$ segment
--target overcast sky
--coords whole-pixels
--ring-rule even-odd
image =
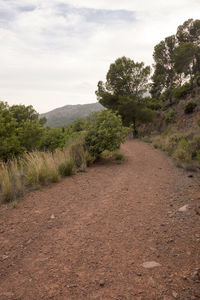
[[[154,46],[167,36],[176,33],[177,27],[189,18],[200,19],[200,0],[0,0],[0,100],[7,101],[10,105],[15,104],[33,105],[36,110],[41,113],[69,104],[79,104],[96,102],[95,90],[99,80],[104,80],[110,64],[120,57],[125,55],[138,62],[143,61],[147,64],[153,64],[152,55]]]

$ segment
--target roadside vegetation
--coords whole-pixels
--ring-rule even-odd
[[[38,149],[28,152],[24,150],[22,155],[12,156],[14,158],[6,157],[5,161],[0,161],[0,201],[5,202],[14,201],[24,195],[24,193],[30,190],[39,188],[50,183],[58,182],[63,176],[70,176],[80,171],[85,171],[87,166],[91,165],[96,160],[100,158],[103,152],[108,151],[112,157],[116,153],[112,155],[112,152],[118,150],[120,145],[124,140],[128,130],[122,126],[121,116],[108,110],[93,114],[89,120],[80,120],[73,123],[63,130],[63,139],[61,139],[61,134],[57,134],[57,132],[50,128],[44,129],[47,135],[43,135],[41,139],[42,143]],[[43,149],[45,144],[45,151],[38,150]],[[46,142],[44,144],[44,138]]]
[[[106,75],[106,82],[99,81],[96,90],[97,100],[107,109],[97,113],[95,113],[84,119],[77,120],[69,125],[57,128],[45,127],[46,119],[39,116],[32,106],[16,105],[10,106],[5,102],[0,102],[0,202],[15,201],[27,191],[54,182],[58,182],[62,177],[72,175],[79,171],[83,171],[97,159],[110,156],[119,162],[124,160],[124,156],[116,151],[124,141],[131,129],[133,138],[140,137],[145,141],[153,143],[154,147],[166,151],[174,160],[178,166],[188,169],[198,169],[200,165],[200,47],[199,43],[200,37],[200,20],[189,19],[178,27],[176,34],[168,37],[155,46],[153,54],[154,62],[152,75],[151,67],[146,65],[142,62],[137,62],[124,56],[115,60],[110,66]]]

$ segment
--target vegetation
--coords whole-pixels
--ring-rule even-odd
[[[178,99],[187,95],[192,90],[198,86],[198,81],[200,69],[200,48],[199,44],[200,28],[200,20],[189,19],[178,27],[176,34],[165,38],[165,39],[155,46],[153,55],[155,63],[154,68],[154,73],[152,77],[152,83],[150,92],[152,96],[163,101],[169,100],[170,106],[173,102],[173,98]]]
[[[193,102],[188,102],[185,107],[184,110],[185,114],[188,114],[193,113],[194,109],[196,108],[197,104]]]
[[[148,108],[143,97],[149,86],[148,81],[150,74],[150,67],[148,66],[145,67],[143,62],[139,63],[134,61],[129,58],[121,57],[111,64],[106,76],[106,84],[101,81],[98,82],[98,89],[96,93],[98,101],[105,107],[112,110],[117,112],[121,115],[122,119],[124,125],[129,126],[133,126],[133,136],[137,136],[137,128],[139,124],[152,121],[154,115],[152,110]]]
[[[104,150],[110,151],[114,151],[119,148],[125,137],[127,130],[122,125],[121,117],[109,110],[94,114],[89,120],[83,120],[77,121],[65,129],[41,128],[43,135],[39,137],[40,141],[38,148],[46,151],[35,150],[28,152],[24,151],[23,154],[12,159],[6,158],[5,162],[0,162],[0,202],[5,202],[14,201],[24,194],[26,190],[38,188],[46,184],[57,182],[63,177],[73,175],[77,171],[85,171],[86,167],[99,158]]]
[[[85,137],[85,143],[89,153],[93,156],[98,157],[100,156],[102,152],[106,150],[111,151],[115,151],[113,150],[119,149],[120,145],[124,140],[127,132],[125,128],[122,127],[121,117],[115,113],[113,113],[109,110],[108,110],[98,114],[94,120],[91,124]]]
[[[0,102],[0,197],[5,201],[15,200],[22,195],[27,189],[36,188],[49,183],[59,181],[61,177],[73,175],[76,171],[83,171],[98,158],[102,156],[110,155],[118,161],[123,160],[123,156],[116,151],[124,140],[129,128],[132,128],[133,136],[136,138],[147,122],[149,133],[154,128],[158,128],[162,135],[153,139],[153,146],[168,152],[173,158],[178,166],[184,167],[194,162],[200,164],[200,138],[198,133],[200,124],[199,119],[195,121],[196,130],[187,133],[176,128],[176,120],[180,113],[175,105],[181,103],[181,99],[191,96],[182,104],[182,122],[186,123],[191,117],[186,114],[192,114],[195,108],[199,103],[199,98],[193,96],[199,93],[200,79],[200,47],[199,43],[200,31],[200,20],[189,19],[177,28],[176,34],[167,37],[155,46],[153,56],[155,62],[153,75],[150,79],[151,71],[150,66],[145,66],[143,62],[137,62],[124,56],[111,63],[107,73],[105,82],[99,81],[96,93],[99,103],[77,107],[82,111],[81,116],[86,118],[81,120],[76,108],[73,112],[74,107],[66,107],[76,121],[64,127],[54,128],[45,125],[46,119],[43,115],[39,116],[32,106],[16,105],[10,106],[5,102]],[[65,107],[60,110],[49,112],[46,116],[54,122],[53,126],[63,125],[65,111]],[[90,112],[95,110],[101,111],[88,116]],[[152,141],[144,134],[143,140]],[[57,122],[59,117],[61,123]],[[68,122],[73,120],[68,118]]]

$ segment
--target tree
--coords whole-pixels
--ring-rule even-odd
[[[145,93],[148,87],[148,81],[150,73],[150,67],[148,66],[144,67],[144,62],[136,63],[132,60],[123,56],[123,57],[116,59],[114,63],[111,64],[106,77],[106,81],[105,86],[102,81],[99,82],[98,87],[97,96],[101,96],[101,92],[107,92],[113,95],[117,95],[126,96],[134,94],[134,95],[141,96]]]
[[[165,89],[169,89],[169,100],[171,105],[172,103],[172,95],[173,85],[175,81],[175,68],[174,70],[175,63],[174,52],[177,44],[175,35],[173,35],[166,38],[154,47],[154,50],[153,57],[155,61],[155,70],[154,74],[152,78],[153,82],[153,86],[154,90],[158,89],[159,93],[160,93]],[[160,83],[161,84],[160,89],[158,88]]]
[[[39,149],[43,151],[45,151],[49,150],[53,152],[55,149],[64,147],[66,142],[66,138],[62,128],[56,128],[46,127],[40,140]]]
[[[99,157],[101,153],[105,150],[113,151],[119,148],[121,143],[125,140],[126,130],[122,126],[122,121],[120,116],[110,110],[106,110],[99,113],[96,113],[85,137],[85,143],[87,148],[89,152],[92,156]]]
[[[148,66],[144,67],[144,62],[139,63],[135,62],[129,58],[124,57],[118,58],[115,62],[111,64],[109,70],[107,74],[106,79],[107,80],[105,85],[108,92],[115,95],[127,96],[133,94],[138,96],[142,96],[146,91],[148,87],[148,81],[150,73],[150,67]]]
[[[98,82],[98,89],[96,93],[98,101],[105,107],[114,111],[117,111],[122,117],[123,122],[129,125],[133,124],[133,135],[136,136],[137,132],[136,126],[140,119],[142,122],[142,111],[145,105],[143,102],[142,97],[147,90],[149,86],[148,81],[150,74],[150,66],[145,67],[143,62],[141,63],[136,63],[132,60],[123,56],[122,58],[118,58],[115,62],[111,64],[106,77],[106,84],[101,81]]]
[[[5,160],[5,161],[13,157],[21,154],[25,151],[31,151],[39,148],[41,136],[43,135],[44,129],[38,118],[39,114],[34,110],[32,106],[16,105],[9,107],[6,102],[0,102],[0,159]]]
[[[137,97],[133,95],[128,96],[130,97],[119,96],[119,104],[118,109],[119,113],[122,117],[123,123],[127,126],[133,125],[133,137],[136,137],[138,134],[137,128],[139,124],[146,123],[153,121],[154,113],[151,109],[147,108],[145,104],[137,101]]]
[[[175,69],[178,74],[182,74],[183,73],[185,77],[190,76],[191,86],[192,89],[193,87],[193,83],[195,70],[196,58],[196,54],[198,50],[198,48],[194,43],[190,42],[182,42],[175,50],[174,54],[175,58]]]
[[[188,20],[178,27],[176,35],[178,40],[179,44],[184,43],[192,43],[195,47],[196,45],[195,50],[193,64],[193,75],[195,75],[200,72],[200,20],[198,20],[188,19]]]

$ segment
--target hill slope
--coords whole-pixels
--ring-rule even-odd
[[[102,105],[97,102],[97,103],[78,105],[68,105],[58,108],[55,109],[49,112],[41,114],[40,117],[45,117],[47,118],[47,122],[46,124],[47,126],[56,127],[67,125],[72,122],[78,119],[87,117],[88,116],[93,112],[97,112],[102,110],[104,109]]]

